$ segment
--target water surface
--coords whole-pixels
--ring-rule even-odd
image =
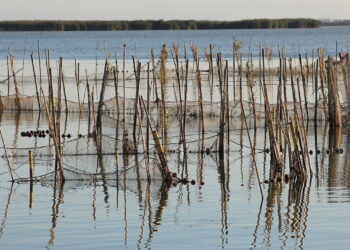
[[[335,56],[336,50],[336,44],[338,41],[338,52],[342,49],[348,51],[350,38],[350,26],[338,27],[323,27],[316,29],[279,29],[263,30],[259,29],[245,30],[186,30],[164,31],[113,31],[49,32],[0,32],[0,58],[5,58],[9,48],[14,55],[19,59],[23,57],[25,47],[28,60],[30,52],[37,51],[37,41],[40,40],[40,46],[42,50],[50,50],[52,58],[77,59],[82,60],[99,58],[103,58],[107,55],[115,56],[115,50],[121,59],[123,44],[127,45],[127,55],[130,59],[132,54],[139,59],[149,59],[151,49],[154,48],[157,55],[160,51],[164,43],[171,47],[175,42],[181,49],[181,53],[184,54],[182,49],[185,45],[189,56],[191,53],[190,48],[191,44],[197,45],[201,54],[204,48],[208,48],[211,43],[215,49],[220,51],[228,58],[232,58],[232,47],[233,37],[242,42],[243,53],[247,55],[250,47],[254,56],[258,56],[260,46],[272,48],[275,56],[277,56],[278,46],[285,48],[289,57],[295,56],[300,52],[304,54],[307,50],[311,58],[312,51],[322,47],[330,55]]]

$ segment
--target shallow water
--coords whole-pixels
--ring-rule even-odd
[[[157,249],[248,249],[304,248],[309,249],[347,249],[350,242],[348,224],[350,213],[350,130],[332,131],[321,121],[308,123],[308,144],[313,153],[310,157],[313,176],[304,183],[265,183],[270,177],[270,154],[263,150],[269,146],[263,119],[258,119],[257,130],[250,129],[250,134],[255,142],[257,166],[262,183],[264,199],[260,197],[259,184],[253,167],[247,132],[240,118],[231,118],[230,123],[229,151],[221,162],[215,153],[199,154],[199,118],[190,116],[187,120],[186,128],[189,151],[184,165],[179,154],[179,125],[174,116],[169,116],[165,125],[167,133],[160,133],[161,139],[165,142],[170,169],[180,175],[196,181],[196,185],[186,184],[168,185],[154,179],[149,186],[146,181],[138,182],[131,179],[87,179],[83,181],[69,181],[55,187],[53,181],[45,180],[33,184],[32,189],[28,183],[11,183],[7,167],[6,157],[0,158],[0,244],[3,249],[40,249],[44,248],[71,249],[134,249],[138,248]],[[40,39],[42,49],[50,49],[52,58],[63,56],[67,61],[67,87],[69,100],[76,101],[77,97],[74,75],[74,58],[89,59],[81,62],[89,68],[88,73],[94,73],[96,49],[99,40],[100,48],[99,57],[103,57],[103,40],[108,51],[120,50],[122,43],[136,44],[136,58],[149,59],[150,48],[160,49],[163,43],[194,43],[202,48],[212,43],[229,55],[231,51],[231,40],[233,35],[243,41],[245,54],[250,40],[256,52],[261,42],[275,49],[285,42],[289,55],[304,51],[324,47],[330,54],[335,54],[335,42],[339,40],[339,48],[346,49],[349,36],[349,27],[324,27],[320,29],[304,30],[241,30],[199,31],[57,32],[28,32],[0,33],[1,76],[6,78],[6,65],[4,61],[9,46],[16,57],[17,66],[21,65],[25,38],[28,38],[22,94],[33,95],[35,90],[28,56],[30,52],[36,50],[36,40]],[[6,145],[12,153],[14,148],[22,148],[23,156],[10,159],[16,178],[27,178],[29,174],[27,152],[30,147],[48,146],[49,139],[21,137],[20,132],[29,130],[48,129],[46,114],[35,112],[1,112],[0,122]],[[138,162],[144,162],[142,156],[131,155],[127,161],[122,157],[106,154],[99,163],[96,155],[74,156],[64,156],[65,167],[81,171],[99,173],[101,166],[110,174],[120,170],[127,164],[133,170]],[[84,147],[78,147],[78,134],[88,134],[87,114],[70,113],[61,117],[62,130],[71,134],[73,138],[64,138],[67,152],[79,153]],[[205,122],[205,149],[214,145],[219,125],[218,117],[206,117]],[[36,155],[34,172],[36,176],[48,173],[53,170],[54,162],[52,158]],[[110,138],[115,138],[116,119],[106,112],[103,118],[103,133]],[[198,92],[196,85],[190,82],[189,100],[197,101]],[[134,97],[135,83],[130,79],[126,93],[127,97]],[[107,86],[106,99],[114,96],[114,85]],[[127,114],[127,125],[131,137],[133,115]],[[172,84],[169,80],[169,101],[174,100]],[[341,147],[345,152],[339,153],[326,151]],[[1,94],[7,93],[7,85],[0,85]],[[272,86],[268,93],[275,99],[277,95]],[[135,48],[130,45],[128,55],[135,54]],[[308,92],[312,101],[314,92],[311,85]],[[210,97],[206,87],[204,100],[208,101]],[[249,99],[246,88],[243,94],[245,99]],[[85,85],[81,84],[81,93],[85,92]],[[218,92],[213,99],[218,102]],[[15,93],[11,85],[10,94]],[[262,95],[257,89],[256,96]],[[287,162],[286,173],[290,169]],[[233,94],[230,86],[230,99]],[[247,121],[252,127],[252,120]],[[119,140],[122,133],[120,127]],[[4,153],[1,147],[0,154]]]
[[[346,249],[350,242],[347,236],[348,231],[350,191],[348,155],[350,151],[348,140],[350,131],[346,130],[342,132],[341,147],[345,149],[343,154],[332,153],[328,155],[326,149],[331,148],[335,137],[320,122],[316,134],[312,123],[309,128],[309,147],[316,153],[316,146],[323,153],[311,155],[311,159],[314,176],[310,181],[296,185],[279,183],[263,184],[264,199],[261,201],[257,180],[252,165],[250,149],[240,145],[249,145],[245,129],[233,129],[230,134],[232,139],[229,152],[222,166],[218,163],[215,155],[201,155],[190,153],[187,158],[189,178],[197,181],[196,185],[184,185],[168,186],[158,181],[153,181],[149,187],[145,181],[140,187],[134,180],[107,181],[107,185],[100,181],[69,181],[54,190],[52,182],[34,183],[32,201],[30,201],[30,184],[10,184],[5,158],[1,159],[0,226],[0,242],[4,249],[42,248],[73,249],[147,248],[158,249],[176,249],[180,247],[188,249],[253,248],[299,248],[328,249],[336,245],[338,249]],[[37,125],[38,114],[22,112],[19,119],[6,112],[2,115],[1,128],[4,132],[7,147],[27,147],[34,144],[34,139],[27,140],[18,136],[18,131],[34,129]],[[260,178],[269,180],[269,155],[260,150],[266,147],[264,129],[258,129],[256,134],[257,144],[257,159]],[[69,115],[68,129],[76,138],[79,121],[79,115]],[[169,153],[168,158],[171,170],[181,173],[181,164],[178,163],[177,154]],[[28,176],[28,164],[25,159],[15,172],[23,177]],[[169,144],[176,139],[177,130],[175,122],[169,129]],[[196,134],[199,121],[188,122],[188,134]],[[108,134],[114,132],[113,123],[104,123],[104,131]],[[216,128],[218,121],[206,122],[208,130]],[[83,116],[80,121],[81,131],[86,130],[86,121]],[[34,172],[39,173],[41,168],[47,168],[38,161]],[[76,166],[88,165],[77,157]],[[42,117],[39,123],[42,128],[48,125]],[[232,127],[241,121],[232,119]],[[204,181],[205,185],[197,185],[200,180]]]

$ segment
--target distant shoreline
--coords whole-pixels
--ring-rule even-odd
[[[350,26],[350,20],[337,20],[333,21],[321,22],[321,26]]]
[[[144,20],[122,21],[89,21],[79,20],[75,21],[51,20],[31,20],[9,21],[0,21],[0,31],[107,31],[130,30],[199,30],[222,29],[274,29],[297,28],[318,28],[323,24],[319,21],[314,19],[300,18],[294,19],[256,19],[236,21],[219,21],[197,20]]]

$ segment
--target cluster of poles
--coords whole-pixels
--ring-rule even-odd
[[[102,120],[105,104],[105,94],[107,83],[113,81],[115,90],[116,138],[118,142],[120,128],[123,132],[123,155],[136,154],[140,144],[146,161],[147,179],[151,181],[149,158],[151,136],[153,139],[158,157],[160,171],[165,180],[180,180],[175,173],[170,172],[164,148],[167,129],[166,123],[169,107],[167,99],[168,85],[172,84],[175,101],[175,116],[179,125],[179,143],[182,147],[183,159],[187,158],[186,123],[188,116],[189,80],[197,87],[197,100],[200,148],[198,153],[216,152],[221,160],[230,147],[230,122],[233,116],[231,111],[240,105],[240,118],[245,124],[252,153],[254,166],[260,183],[258,167],[255,157],[255,145],[250,136],[251,129],[257,130],[257,121],[261,118],[257,111],[257,92],[260,92],[264,113],[263,117],[269,137],[271,157],[271,178],[277,182],[286,178],[285,169],[287,160],[290,168],[288,178],[295,180],[304,180],[312,175],[307,136],[310,121],[323,119],[329,123],[331,128],[344,127],[349,110],[347,106],[350,101],[350,60],[348,54],[340,53],[334,58],[326,57],[320,48],[310,59],[307,54],[304,59],[300,53],[297,59],[288,58],[283,48],[278,49],[278,68],[271,68],[273,58],[271,49],[260,48],[259,59],[253,59],[252,52],[248,53],[247,60],[244,64],[240,42],[233,40],[233,60],[228,60],[219,52],[215,54],[212,44],[201,59],[196,46],[191,45],[192,59],[188,55],[184,46],[184,58],[180,58],[179,48],[175,43],[169,53],[168,48],[164,44],[157,63],[153,48],[151,52],[151,60],[144,65],[132,56],[135,91],[133,110],[132,128],[133,146],[129,141],[126,107],[126,45],[123,46],[123,56],[122,67],[118,64],[117,55],[113,66],[110,59],[106,57],[98,102],[94,100],[96,90],[89,83],[88,75],[86,70],[86,83],[88,122],[88,135],[96,139],[97,156],[103,152],[101,139],[103,125]],[[43,93],[43,86],[40,50],[38,45],[39,77],[36,72],[33,53],[31,58],[38,108],[46,113],[55,150],[56,163],[55,167],[56,179],[65,181],[62,160],[62,149],[60,123],[61,112],[69,112],[68,108],[62,57],[58,62],[57,86],[53,86],[53,77],[49,50],[45,53],[48,84],[48,94]],[[204,87],[208,85],[212,103],[214,89],[218,85],[220,110],[218,116],[219,126],[215,148],[205,146],[205,124]],[[8,85],[10,90],[10,77],[14,82],[16,110],[22,110],[20,93],[14,63],[14,57],[10,54],[8,58]],[[82,108],[80,89],[80,65],[75,61],[75,78],[80,112],[86,112]],[[270,88],[270,75],[277,75],[277,95],[271,97]],[[151,104],[156,106],[157,126],[151,125],[154,118],[151,113]],[[146,78],[146,102],[140,92],[140,86]],[[345,102],[341,102],[339,91],[341,84],[345,90]],[[249,111],[253,119],[253,127],[249,126],[246,103],[248,103]],[[310,86],[314,90],[313,97],[311,101],[307,93]],[[123,93],[121,99],[119,90],[121,86]],[[169,70],[169,63],[173,62],[173,67]],[[96,61],[96,84],[97,82],[97,59]],[[154,101],[151,100],[152,86]],[[144,79],[142,72],[147,72]],[[309,114],[314,108],[314,115]],[[249,100],[243,100],[246,95]],[[143,124],[146,120],[145,131]],[[4,105],[0,102],[0,109]]]

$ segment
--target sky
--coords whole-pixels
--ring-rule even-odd
[[[0,0],[0,20],[32,20],[36,19],[65,20],[124,20],[147,19],[190,19],[213,20],[235,20],[259,18],[295,18],[302,17],[315,18],[350,19],[349,11],[350,7],[350,0],[241,0],[144,0],[35,0]]]

